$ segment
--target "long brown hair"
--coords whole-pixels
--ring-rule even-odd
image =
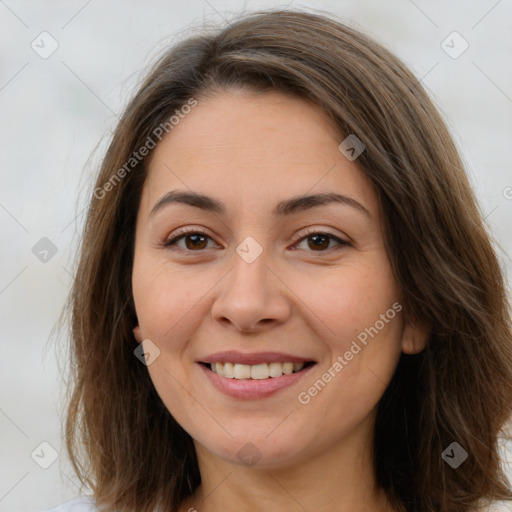
[[[275,90],[301,97],[323,108],[345,135],[355,134],[367,148],[356,161],[376,189],[384,216],[386,247],[402,297],[407,320],[430,326],[428,346],[418,355],[402,355],[392,380],[378,406],[374,445],[376,479],[397,509],[409,512],[464,512],[490,500],[512,499],[512,492],[500,465],[498,440],[505,423],[512,413],[512,328],[503,275],[489,235],[456,148],[440,115],[417,79],[393,54],[361,33],[325,14],[275,10],[251,13],[214,32],[193,36],[167,50],[152,68],[122,116],[101,166],[87,213],[76,276],[67,306],[71,317],[70,389],[65,431],[67,451],[83,484],[91,486],[98,504],[106,510],[148,512],[158,506],[174,512],[201,482],[192,438],[174,420],[155,391],[145,366],[133,355],[137,345],[132,332],[136,319],[131,284],[136,214],[146,174],[147,158],[126,165],[131,158],[179,108],[212,92],[242,87],[258,91]],[[454,441],[468,453],[467,459],[455,470],[441,456]]]

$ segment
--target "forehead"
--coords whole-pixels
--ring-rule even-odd
[[[376,214],[378,208],[376,195],[368,179],[354,161],[350,161],[337,149],[343,138],[338,127],[324,110],[302,99],[276,92],[255,93],[250,91],[234,90],[199,99],[197,104],[154,149],[148,166],[149,174],[144,188],[143,201],[148,209],[164,193],[170,190],[188,190],[221,198],[223,202],[236,208],[252,208],[260,214],[264,206],[270,211],[274,204],[287,197],[323,192],[336,192],[352,196]]]

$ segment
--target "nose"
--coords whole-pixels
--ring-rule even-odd
[[[241,332],[254,333],[273,328],[287,320],[291,313],[290,291],[283,279],[276,271],[270,268],[264,251],[257,259],[249,263],[235,253],[234,258],[233,268],[220,283],[220,291],[212,306],[213,319],[227,327],[231,327]]]

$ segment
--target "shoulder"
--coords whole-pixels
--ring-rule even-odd
[[[81,498],[74,499],[61,504],[44,512],[101,512],[92,499],[88,497],[79,497]]]

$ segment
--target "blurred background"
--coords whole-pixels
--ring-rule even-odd
[[[512,244],[512,66],[512,0],[389,0],[385,2],[346,0],[278,3],[262,1],[193,0],[183,1],[110,0],[50,1],[0,0],[0,227],[1,231],[0,274],[1,355],[0,392],[0,512],[39,512],[79,495],[77,480],[71,468],[62,442],[61,421],[64,411],[64,384],[61,364],[65,364],[65,336],[57,342],[50,337],[70,289],[79,234],[83,224],[83,211],[92,189],[92,179],[118,117],[150,63],[168,46],[205,24],[224,24],[236,13],[274,7],[329,11],[378,40],[406,62],[430,93],[448,123],[463,156],[510,284]],[[512,460],[512,451],[504,445],[504,461]]]

